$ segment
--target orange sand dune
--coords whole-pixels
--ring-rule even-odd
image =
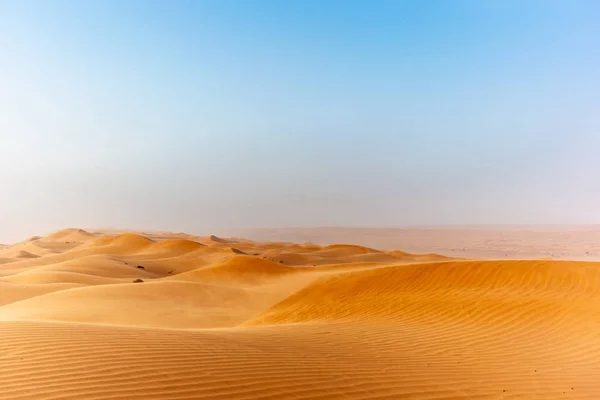
[[[0,306],[13,303],[19,301],[30,298],[57,291],[79,287],[80,285],[73,283],[50,283],[42,285],[13,283],[8,281],[0,281]],[[4,309],[0,309],[0,321],[4,315]]]
[[[62,242],[77,241],[84,242],[94,237],[94,234],[88,232],[84,230],[75,228],[69,228],[62,230],[58,231],[49,235],[45,239],[44,237],[45,241],[56,242]],[[28,240],[33,240],[43,239],[38,237],[34,237]]]
[[[331,255],[335,254],[339,256],[342,255],[367,254],[370,253],[377,253],[380,251],[363,246],[353,245],[349,245],[337,244],[335,245],[329,245],[324,247],[320,252],[322,254],[326,253]]]
[[[387,251],[352,245],[317,246],[193,236],[188,234],[100,232],[70,229],[1,248],[0,257],[0,400],[199,399],[430,399],[600,399],[600,263],[544,260],[458,260],[437,255]]]
[[[7,277],[0,277],[0,282],[7,282],[25,284],[29,285],[34,284],[65,283],[74,283],[86,285],[91,285],[108,284],[122,282],[129,282],[128,278],[105,277],[82,272],[73,272],[69,271],[53,270],[52,266],[48,266],[6,276]]]
[[[18,250],[14,255],[15,258],[38,258],[39,256],[23,250]]]
[[[125,233],[112,237],[111,236],[101,237],[89,243],[89,247],[98,247],[111,246],[120,248],[125,251],[134,252],[146,247],[155,242],[154,241],[142,235],[131,233]]]
[[[110,278],[143,278],[156,277],[157,275],[146,269],[138,269],[134,263],[130,264],[117,258],[99,255],[92,255],[73,258],[62,261],[57,261],[44,265],[38,261],[35,265],[31,262],[24,262],[9,264],[13,269],[18,268],[23,272],[51,271],[54,272],[60,271],[77,273],[95,276],[100,276]]]
[[[234,255],[223,259],[222,261],[209,266],[203,267],[167,278],[171,280],[218,283],[225,285],[240,285],[245,286],[258,284],[268,282],[272,282],[288,274],[295,274],[304,272],[303,270],[297,269],[267,260],[247,255]]]
[[[489,324],[495,321],[504,328],[514,323],[522,326],[525,319],[533,319],[537,328],[555,324],[566,319],[600,326],[600,318],[594,316],[600,309],[600,269],[597,263],[548,261],[456,261],[439,263],[407,265],[403,267],[389,266],[367,270],[357,270],[325,277],[297,292],[245,324],[271,324],[319,321],[352,321],[357,320],[414,322],[422,319],[424,323],[450,323]]]
[[[230,326],[239,324],[261,309],[256,307],[264,302],[259,296],[252,296],[244,290],[189,282],[156,282],[126,283],[85,287],[59,291],[10,304],[3,307],[0,319],[23,320],[66,321],[99,324],[165,328],[196,328]]]
[[[210,235],[207,239],[208,241],[216,243],[222,243],[227,244],[232,243],[236,243],[236,241],[235,240],[222,238],[214,235]]]

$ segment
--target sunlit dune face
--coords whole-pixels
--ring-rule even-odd
[[[459,260],[430,254],[421,255],[350,245],[303,245],[175,234],[107,233],[69,229],[0,248],[0,336],[4,353],[0,360],[0,399],[92,399],[96,398],[195,399],[324,398],[331,399],[413,398],[419,400],[438,398],[499,398],[590,399],[600,395],[600,319],[600,267],[595,263],[544,260],[514,261]]]

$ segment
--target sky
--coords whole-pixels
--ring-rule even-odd
[[[600,3],[595,0],[555,1],[551,0],[279,1],[228,0],[224,1],[122,1],[0,0],[0,243],[68,227],[154,229],[203,233],[232,228],[307,226],[394,226],[459,224],[600,223]]]

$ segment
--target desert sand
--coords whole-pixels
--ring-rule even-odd
[[[383,250],[351,244],[320,245],[266,242],[182,234],[101,232],[70,229],[0,247],[0,400],[99,399],[531,399],[600,399],[600,263],[586,261],[469,259],[433,254],[414,254],[399,250]]]
[[[338,243],[352,243],[380,249],[400,249],[413,253],[432,252],[452,257],[498,259],[533,259],[546,258],[570,260],[600,261],[600,225],[481,225],[441,226],[392,228],[362,227],[348,227],[245,229],[224,230],[218,233],[228,236],[240,236],[261,241],[311,242],[322,245]]]

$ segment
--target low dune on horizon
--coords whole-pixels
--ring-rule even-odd
[[[101,399],[416,399],[600,399],[600,264],[592,261],[467,259],[426,252],[414,254],[405,248],[385,250],[353,244],[300,244],[172,233],[107,232],[67,229],[0,247],[0,400]]]
[[[578,225],[556,224],[540,225],[526,224],[524,225],[456,225],[434,226],[394,227],[304,227],[237,229],[224,230],[220,233],[229,236],[240,236],[261,241],[311,242],[322,245],[337,243],[353,243],[380,249],[401,249],[408,252],[433,252],[451,257],[497,259],[533,259],[546,258],[572,260],[600,261],[600,225]]]

